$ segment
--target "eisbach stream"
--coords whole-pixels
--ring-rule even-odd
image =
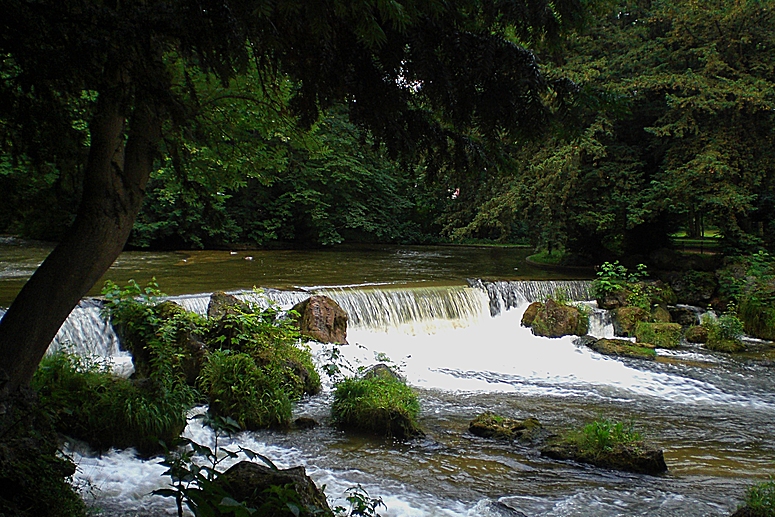
[[[772,425],[775,420],[775,376],[771,368],[690,347],[660,352],[656,362],[608,358],[574,344],[571,337],[552,339],[536,337],[519,323],[529,300],[542,299],[560,289],[579,299],[586,298],[587,282],[473,282],[473,286],[323,288],[317,290],[337,300],[350,315],[349,343],[340,350],[353,365],[372,365],[382,353],[399,365],[410,384],[419,390],[425,439],[403,444],[345,434],[327,425],[332,387],[296,405],[295,415],[312,417],[324,424],[312,430],[245,432],[234,441],[267,456],[283,468],[302,464],[334,502],[350,487],[360,483],[373,496],[381,496],[388,507],[383,516],[500,516],[524,514],[530,516],[727,516],[734,510],[746,486],[775,472],[775,448]],[[646,436],[664,449],[670,473],[656,477],[621,473],[543,459],[533,449],[474,437],[467,432],[468,422],[485,409],[519,418],[535,416],[550,430],[579,425],[601,416],[632,421]],[[147,494],[166,485],[160,458],[142,460],[131,451],[112,451],[99,457],[74,446],[81,482],[91,487],[90,498],[107,515],[174,515],[172,501]],[[85,351],[107,353],[126,363],[109,329],[100,326],[91,337],[81,336]],[[310,293],[269,290],[267,295],[287,307]],[[207,295],[173,297],[181,304],[200,313],[207,309]],[[213,438],[210,432],[193,419],[185,434],[204,444]],[[612,334],[602,311],[593,312],[592,334]],[[332,346],[312,345],[319,363],[324,364]],[[70,319],[92,319],[96,307],[88,304]],[[242,298],[260,299],[248,291]]]

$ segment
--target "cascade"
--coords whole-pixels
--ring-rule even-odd
[[[348,324],[352,327],[358,327],[374,329],[387,329],[409,324],[446,320],[462,325],[466,325],[480,318],[487,301],[486,296],[481,290],[463,286],[444,286],[446,287],[382,288],[358,289],[354,288],[323,289],[318,292],[336,301],[349,316]]]
[[[265,288],[256,290],[244,291],[228,291],[227,294],[231,294],[243,301],[252,303],[262,308],[266,308],[274,304],[285,310],[289,309],[296,304],[311,296],[309,292],[301,291],[284,291],[276,289]],[[197,313],[201,315],[206,315],[211,293],[200,293],[196,294],[174,296],[165,298],[182,306],[187,310]]]
[[[469,279],[469,285],[487,291],[490,301],[490,312],[493,317],[504,311],[517,307],[527,302],[543,301],[548,298],[554,296],[559,292],[563,294],[567,299],[575,301],[590,300],[590,282],[585,280],[557,281],[487,281],[479,279]]]

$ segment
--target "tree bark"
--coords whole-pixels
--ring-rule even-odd
[[[79,301],[104,274],[123,249],[142,203],[145,188],[157,152],[161,131],[161,118],[152,104],[136,96],[129,122],[129,130],[125,138],[125,111],[127,96],[124,88],[117,87],[100,95],[90,127],[91,145],[85,171],[83,195],[75,221],[65,237],[49,255],[24,286],[0,322],[0,394],[7,394],[29,384],[38,365],[59,328]]]

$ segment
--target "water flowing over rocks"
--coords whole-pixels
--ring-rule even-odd
[[[487,291],[490,301],[490,310],[491,316],[495,316],[506,310],[518,307],[524,303],[542,301],[554,296],[559,292],[563,293],[565,298],[571,300],[590,300],[590,282],[585,280],[553,281],[490,281],[478,279],[468,279],[469,286]]]

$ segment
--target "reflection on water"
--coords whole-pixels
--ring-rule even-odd
[[[107,278],[122,285],[131,278],[143,285],[155,276],[164,292],[172,295],[220,290],[250,289],[254,286],[286,289],[304,287],[360,285],[367,284],[464,284],[467,278],[496,278],[500,280],[568,278],[560,273],[537,269],[523,260],[532,253],[531,248],[438,246],[389,246],[364,245],[315,250],[196,251],[176,252],[123,252],[90,294],[96,295]],[[7,239],[0,241],[0,306],[7,306],[50,249],[39,244],[31,245]],[[584,273],[576,272],[570,278],[584,278]]]

